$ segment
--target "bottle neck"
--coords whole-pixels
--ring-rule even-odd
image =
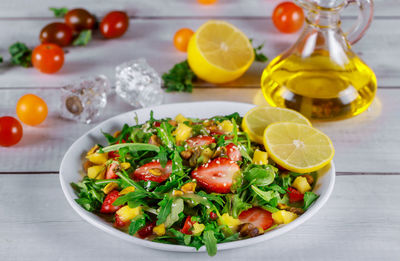
[[[317,11],[311,10],[307,13],[306,17],[306,21],[308,24],[316,29],[335,29],[340,28],[340,26],[341,22],[339,13],[334,11]]]

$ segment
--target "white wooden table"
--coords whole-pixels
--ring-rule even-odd
[[[0,55],[8,60],[7,47],[16,41],[24,42],[31,46],[38,45],[38,33],[44,25],[55,20],[47,9],[52,6],[85,7],[100,17],[111,9],[126,9],[131,17],[130,29],[124,37],[117,40],[105,41],[98,38],[83,48],[68,48],[65,65],[59,73],[54,75],[43,75],[32,69],[11,67],[7,63],[0,65],[0,116],[9,115],[15,116],[15,106],[19,97],[27,93],[36,93],[47,101],[50,115],[40,127],[24,127],[24,137],[18,145],[10,148],[0,147],[0,260],[129,260],[180,260],[186,258],[193,260],[203,260],[207,257],[205,253],[187,254],[157,251],[133,245],[110,236],[86,223],[67,205],[58,182],[58,168],[64,153],[74,140],[101,121],[117,114],[134,109],[117,97],[110,97],[106,112],[90,126],[60,119],[58,115],[58,89],[65,83],[83,76],[105,74],[114,82],[114,66],[130,59],[144,57],[160,73],[164,72],[175,63],[185,59],[185,54],[175,50],[171,42],[174,32],[183,26],[195,29],[210,18],[223,19],[233,23],[258,42],[266,42],[265,54],[272,58],[293,43],[298,35],[284,35],[277,32],[272,25],[270,17],[273,7],[280,1],[266,0],[219,0],[218,4],[210,6],[199,6],[195,0],[84,1],[74,0],[55,1],[45,0],[1,0],[0,5]],[[336,148],[337,181],[333,195],[325,207],[312,219],[297,229],[278,238],[247,248],[219,252],[214,260],[342,260],[400,260],[400,192],[400,64],[398,60],[400,56],[400,17],[398,13],[400,2],[396,0],[377,0],[376,5],[375,20],[367,34],[353,49],[374,69],[378,78],[379,87],[376,99],[368,111],[357,117],[343,121],[314,124],[331,136]],[[260,104],[264,103],[259,87],[259,76],[265,64],[256,64],[241,79],[226,86],[212,86],[199,82],[192,94],[172,93],[166,94],[164,103],[206,100],[228,100]],[[355,14],[350,11],[343,16],[344,24],[350,24],[356,20]]]

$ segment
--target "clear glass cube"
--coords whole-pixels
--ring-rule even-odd
[[[157,72],[150,66],[148,64],[145,59],[138,59],[123,63],[116,67],[116,92],[120,97],[133,106],[138,107],[147,107],[162,104],[164,93],[161,87],[161,79]]]
[[[67,85],[61,88],[61,108],[60,113],[63,118],[69,119],[88,124],[92,122],[97,117],[98,117],[107,104],[107,96],[111,91],[110,83],[106,76],[102,75],[98,75],[100,76],[88,77]]]

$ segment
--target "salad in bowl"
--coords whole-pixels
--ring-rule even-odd
[[[174,118],[155,119],[152,111],[149,120],[142,124],[125,125],[113,133],[103,133],[109,144],[95,144],[89,147],[82,163],[84,174],[82,181],[71,184],[77,196],[75,201],[87,211],[94,213],[120,230],[132,236],[160,243],[190,246],[198,249],[205,245],[209,255],[216,255],[217,244],[256,237],[289,223],[305,213],[319,196],[313,190],[318,178],[317,172],[301,173],[293,172],[282,167],[269,157],[264,145],[252,141],[242,127],[242,118],[238,113],[207,118],[187,118],[180,113]]]

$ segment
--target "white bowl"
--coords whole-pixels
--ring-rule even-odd
[[[77,197],[71,186],[71,182],[79,182],[82,178],[82,159],[87,150],[95,144],[107,144],[105,139],[101,132],[102,131],[111,133],[122,128],[123,124],[135,125],[135,113],[138,117],[140,123],[149,120],[150,111],[154,110],[154,117],[157,119],[168,117],[174,117],[180,113],[188,117],[206,118],[218,115],[225,115],[237,112],[242,116],[255,105],[232,102],[214,102],[201,102],[170,104],[136,110],[116,116],[105,121],[86,133],[73,143],[66,153],[61,163],[59,176],[62,189],[69,203],[76,212],[85,220],[96,227],[112,235],[139,245],[161,250],[185,252],[196,252],[195,248],[186,246],[159,243],[141,239],[130,235],[114,228],[112,224],[105,221],[96,215],[84,209],[74,201]],[[320,196],[306,212],[298,218],[289,224],[280,226],[260,236],[231,242],[218,244],[218,250],[231,249],[255,244],[270,239],[287,232],[295,228],[316,214],[319,210],[327,201],[333,190],[335,178],[335,170],[333,162],[318,172],[319,176],[314,192]],[[205,247],[203,247],[198,251],[205,251]]]

